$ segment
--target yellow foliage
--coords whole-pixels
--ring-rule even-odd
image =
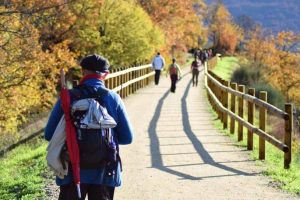
[[[124,1],[106,0],[99,12],[99,24],[101,30],[99,40],[98,38],[99,43],[96,49],[109,59],[113,65],[128,65],[132,63],[142,62],[145,60],[149,60],[157,48],[158,50],[164,43],[164,36],[158,27],[154,25],[145,11],[140,7],[135,4]]]
[[[261,33],[260,34],[261,30],[257,29],[252,33],[251,39],[247,42],[248,57],[256,63],[258,67],[262,67],[264,70],[266,79],[275,87],[279,89],[284,95],[288,101],[292,101],[299,105],[300,105],[300,98],[299,100],[300,93],[298,89],[296,89],[300,87],[300,54],[294,46],[300,42],[300,34],[296,35],[292,32],[281,32],[275,37],[264,38],[260,37]]]
[[[21,13],[16,12],[9,15],[5,15],[0,18],[0,23],[4,29],[4,34],[0,34],[0,57],[1,55],[0,64],[0,131],[6,138],[19,138],[14,134],[20,125],[27,121],[29,116],[34,113],[37,114],[49,109],[53,102],[58,79],[58,68],[65,66],[71,66],[75,64],[74,60],[75,54],[69,52],[66,42],[61,43],[51,47],[47,52],[42,51],[40,41],[40,32],[32,23],[32,19]],[[33,5],[28,1],[21,2],[15,1],[19,3]],[[1,141],[0,146],[7,140],[0,138]],[[1,7],[2,12],[11,11]],[[9,9],[18,9],[19,4]],[[7,134],[11,132],[11,137]]]

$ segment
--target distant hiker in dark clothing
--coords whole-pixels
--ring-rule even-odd
[[[160,75],[161,71],[163,68],[165,64],[165,62],[164,58],[160,55],[159,51],[156,56],[153,59],[152,63],[152,67],[155,71],[155,84],[158,85],[159,83]]]
[[[204,50],[204,60],[205,62],[208,61],[209,57],[208,50]],[[204,63],[203,61],[202,63]]]
[[[195,57],[195,59],[192,63],[191,65],[192,79],[193,86],[197,86],[198,82],[198,78],[200,69],[202,65],[201,59],[200,61],[198,57]]]
[[[198,53],[198,59],[203,63],[205,60],[205,54],[204,50],[200,49]]]
[[[176,60],[174,57],[172,60],[172,64],[170,64],[168,71],[168,72],[170,75],[171,83],[171,87],[170,91],[174,93],[175,93],[176,88],[176,84],[177,80],[181,77],[181,71],[179,66],[176,62]]]

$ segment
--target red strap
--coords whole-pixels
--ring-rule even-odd
[[[102,81],[103,80],[104,80],[108,73],[104,73],[104,74],[99,75],[101,74],[89,74],[84,76],[80,81],[80,85],[84,83],[86,80],[91,79],[97,79]]]

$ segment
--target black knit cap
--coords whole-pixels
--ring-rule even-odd
[[[86,69],[94,72],[99,74],[102,73],[109,72],[109,67],[110,67],[109,63],[107,59],[99,55],[95,54],[91,55],[89,55],[85,57],[81,60],[80,65],[83,69]]]

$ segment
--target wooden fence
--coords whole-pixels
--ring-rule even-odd
[[[248,131],[247,136],[247,150],[253,150],[253,134],[257,134],[259,137],[259,159],[264,160],[265,158],[265,141],[267,141],[279,149],[284,152],[284,168],[289,168],[292,159],[291,148],[292,143],[293,121],[292,104],[285,104],[285,112],[267,102],[267,92],[261,90],[257,99],[255,96],[255,88],[249,88],[246,94],[244,85],[238,85],[222,79],[208,69],[207,64],[205,66],[205,86],[207,90],[209,101],[219,118],[223,124],[223,128],[227,129],[229,125],[230,133],[234,134],[236,122],[238,123],[237,132],[238,141],[243,141],[243,127],[246,127]],[[280,118],[286,123],[284,128],[285,132],[283,142],[266,132],[267,118],[267,114],[271,114]],[[258,109],[259,120],[258,127],[254,124],[256,106]],[[243,116],[247,112],[247,119]]]
[[[153,81],[155,72],[152,69],[150,64],[149,64],[147,65],[146,65],[135,67],[125,69],[123,68],[117,69],[112,71],[112,73],[107,76],[105,80],[105,83],[106,87],[114,91],[119,93],[122,98],[124,98],[133,93],[140,88],[144,87]]]

